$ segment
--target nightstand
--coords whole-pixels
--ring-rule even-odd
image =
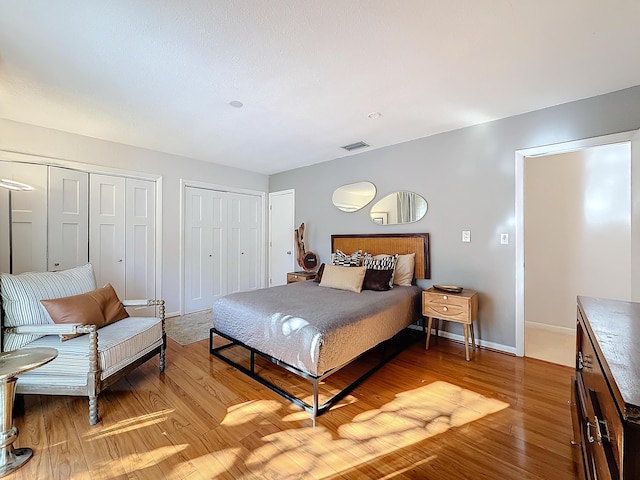
[[[438,319],[457,322],[463,324],[465,345],[466,361],[470,361],[469,342],[469,329],[471,333],[472,345],[473,349],[476,349],[473,322],[477,316],[478,308],[478,295],[476,291],[468,289],[463,289],[462,293],[449,293],[432,288],[423,291],[422,298],[422,315],[428,319],[426,346],[428,350],[431,335],[432,321],[436,319],[436,337],[438,334]]]
[[[291,272],[287,274],[287,284],[304,281],[313,280],[316,276],[316,271],[299,271],[297,272]]]

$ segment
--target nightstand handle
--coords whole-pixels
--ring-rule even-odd
[[[447,300],[448,298],[447,294],[446,296],[445,294],[443,297],[444,300]]]
[[[448,307],[444,306],[443,309],[443,311],[446,311],[444,312],[448,311]]]

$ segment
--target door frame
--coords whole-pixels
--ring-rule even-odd
[[[515,276],[515,354],[520,357],[524,356],[525,338],[524,295],[524,170],[524,159],[528,157],[538,157],[569,152],[609,144],[630,142],[638,131],[630,131],[590,138],[535,147],[515,151]]]
[[[185,257],[185,205],[186,188],[190,187],[222,192],[249,195],[260,197],[262,204],[260,221],[261,225],[260,241],[261,245],[260,251],[261,259],[259,266],[260,284],[261,288],[265,288],[266,268],[266,234],[265,221],[267,208],[266,201],[266,192],[262,191],[216,184],[180,178],[180,230],[179,247],[180,251],[179,266],[179,283],[180,287],[179,298],[179,314],[184,316],[185,308],[185,283],[186,274],[185,270],[186,266]]]

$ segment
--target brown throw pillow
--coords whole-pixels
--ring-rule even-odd
[[[387,270],[383,270],[367,269],[365,275],[362,288],[364,290],[383,291],[387,291],[391,289],[389,283],[395,271],[391,269]]]
[[[125,318],[129,316],[117,296],[115,290],[109,283],[103,287],[84,294],[48,300],[41,300],[42,304],[55,324],[65,324],[80,323],[86,325],[95,325],[99,328]],[[80,335],[74,334],[72,335],[61,335],[61,341],[65,341]]]

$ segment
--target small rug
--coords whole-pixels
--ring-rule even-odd
[[[168,318],[165,321],[166,334],[181,345],[186,345],[200,341],[209,338],[209,331],[213,324],[212,319],[212,312],[210,309],[204,311]]]

